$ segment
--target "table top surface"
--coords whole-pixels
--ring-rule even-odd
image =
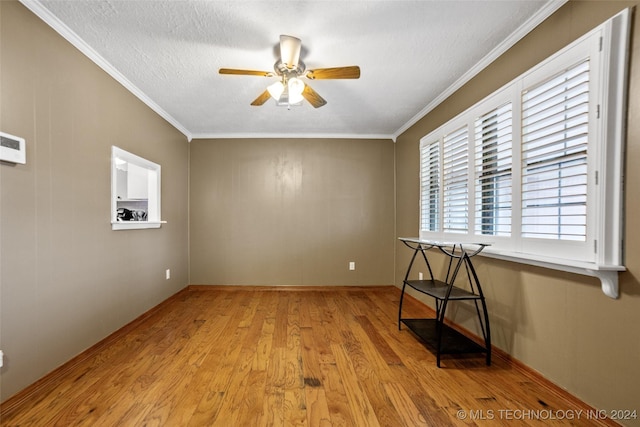
[[[399,240],[406,242],[414,243],[423,245],[427,245],[441,247],[453,246],[468,245],[472,245],[484,247],[492,245],[490,243],[484,242],[462,241],[445,241],[435,240],[421,239],[417,237],[400,237]]]

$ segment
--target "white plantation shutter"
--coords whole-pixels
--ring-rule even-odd
[[[420,155],[420,164],[421,208],[421,230],[432,231],[439,231],[440,225],[439,219],[440,205],[440,171],[439,160],[440,154],[439,141],[422,145]]]
[[[474,172],[475,198],[475,234],[501,236],[510,236],[512,221],[512,119],[512,103],[510,102],[502,106],[494,109],[475,120],[475,168]]]
[[[564,240],[585,241],[587,230],[587,161],[589,106],[589,61],[584,61],[541,84],[524,91],[522,95],[522,237]]]
[[[466,126],[444,136],[443,141],[443,229],[445,232],[458,233],[467,233],[469,228],[469,215],[468,172],[469,167],[468,162],[468,131]]]

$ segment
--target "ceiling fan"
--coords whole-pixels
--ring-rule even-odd
[[[317,92],[299,78],[304,77],[312,80],[319,79],[358,79],[360,75],[360,66],[353,66],[326,68],[321,68],[310,70],[306,70],[305,64],[300,60],[301,40],[292,36],[280,35],[280,57],[274,65],[274,72],[224,68],[219,69],[219,74],[232,75],[246,75],[268,77],[276,77],[280,79],[271,85],[250,104],[254,106],[261,106],[270,98],[274,98],[278,105],[298,105],[305,99],[315,108],[321,107],[327,103]]]

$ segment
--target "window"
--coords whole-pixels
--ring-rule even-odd
[[[450,121],[421,140],[420,151],[421,218],[420,237],[424,239],[492,243],[481,254],[601,277],[604,285],[615,287],[604,291],[611,296],[617,295],[617,271],[624,270],[622,252],[622,163],[624,140],[624,112],[629,14],[626,10]]]
[[[112,187],[111,220],[113,230],[149,228],[159,228],[161,224],[160,215],[160,165],[154,163],[114,146],[112,150]]]

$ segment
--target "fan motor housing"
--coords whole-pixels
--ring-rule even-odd
[[[286,66],[282,61],[283,60],[278,60],[274,65],[274,69],[277,75],[287,77],[287,78],[300,76],[305,72],[306,68],[305,64],[302,61],[298,61],[297,67],[291,69]]]

